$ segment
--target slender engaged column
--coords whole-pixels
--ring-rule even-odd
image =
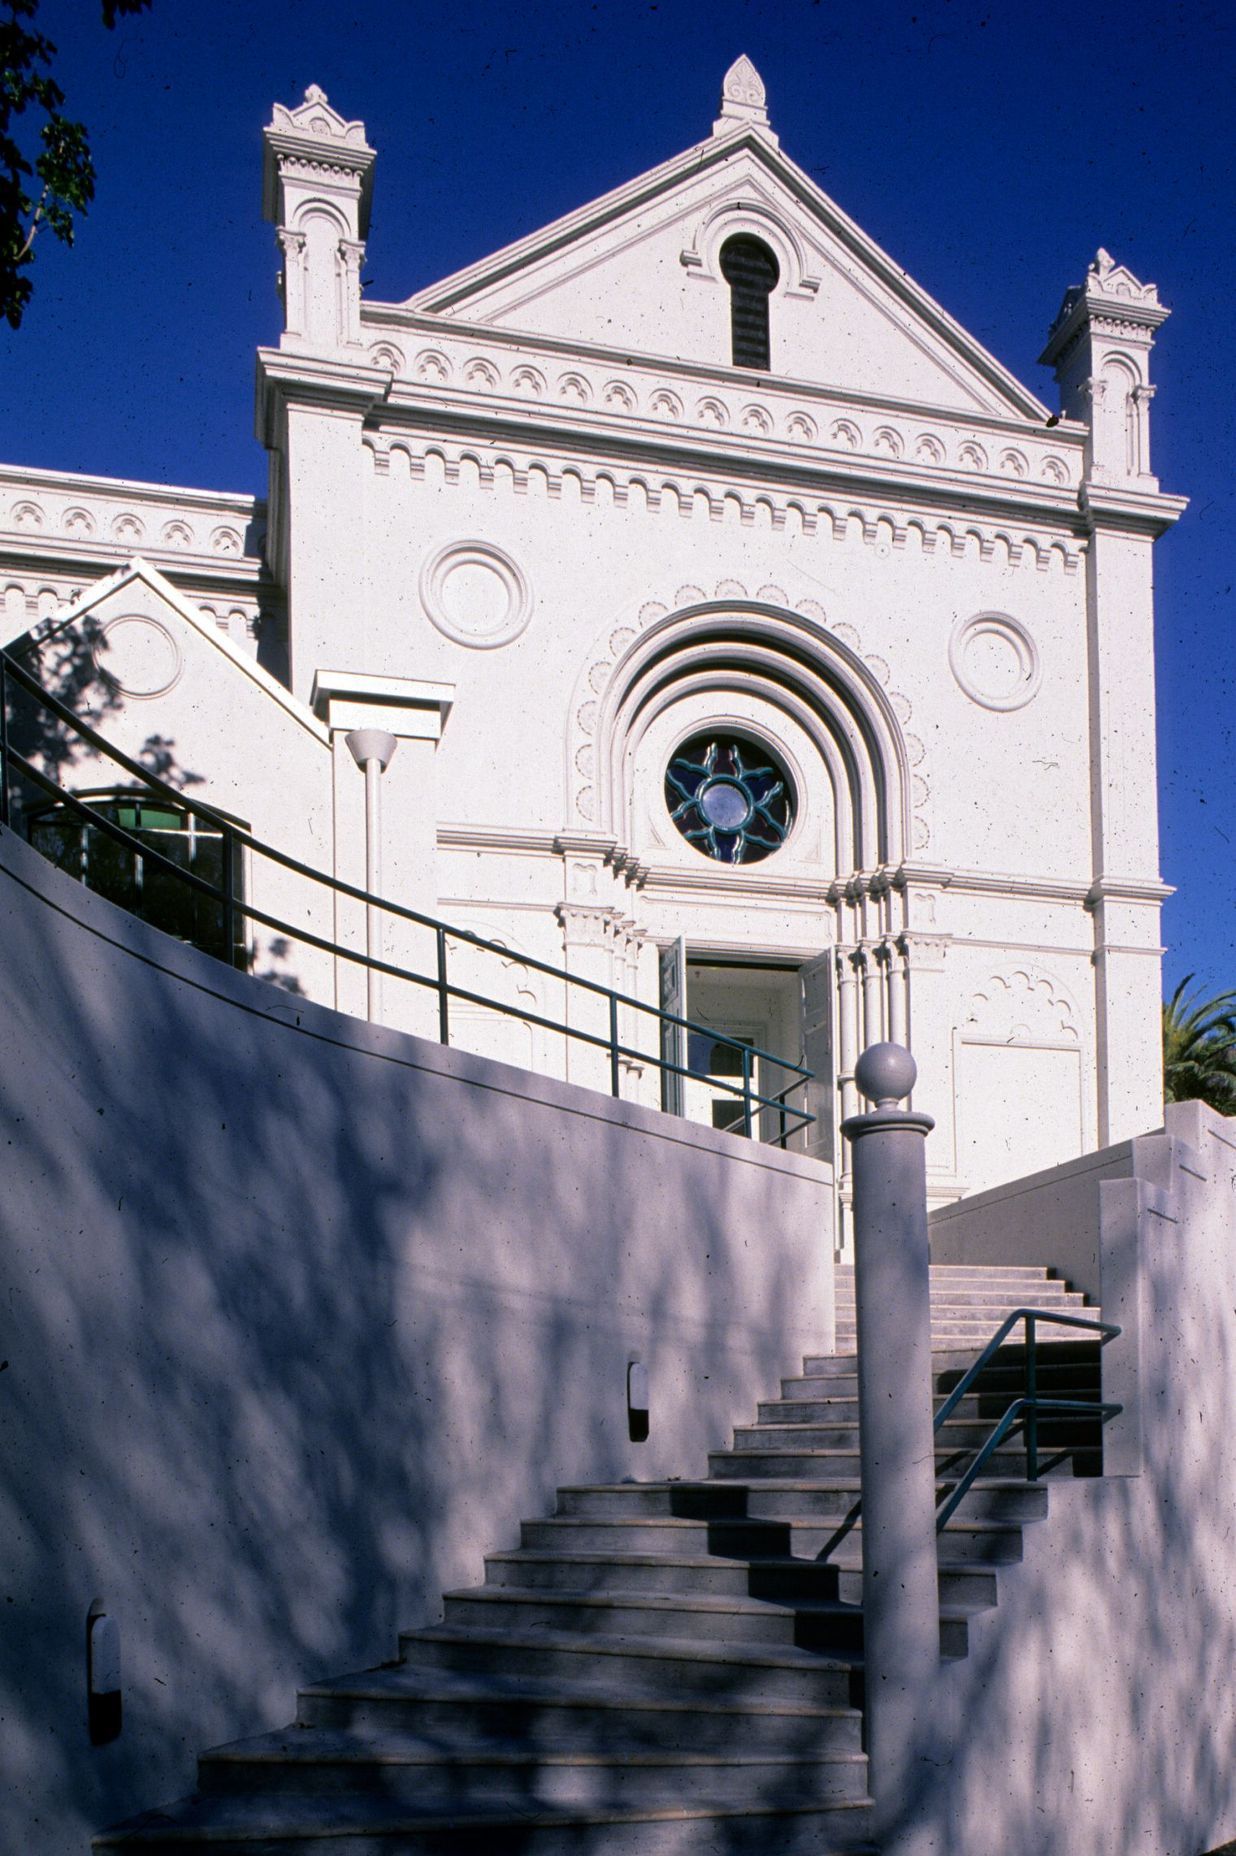
[[[933,1119],[895,1106],[912,1090],[917,1071],[913,1057],[902,1046],[880,1042],[866,1049],[856,1065],[857,1088],[876,1106],[842,1123],[852,1151],[862,1509],[864,1637],[869,1784],[875,1803],[875,1842],[891,1830],[914,1790],[922,1729],[939,1659],[939,1611],[936,1545],[928,1243],[924,1143]]]
[[[380,857],[381,823],[380,780],[395,753],[397,742],[394,734],[378,729],[358,729],[350,732],[345,738],[350,752],[365,776],[366,797],[366,889],[370,896],[380,895],[381,873]],[[382,960],[383,935],[380,909],[371,903],[366,907],[366,952],[369,961]],[[381,1013],[381,975],[371,964],[367,969],[367,1016],[371,1022],[379,1021]]]
[[[889,1039],[896,1044],[905,1045],[907,1041],[907,960],[904,945],[894,938],[888,944],[889,1024]]]
[[[840,1048],[839,1077],[841,1096],[841,1110],[843,1118],[854,1110],[853,1071],[858,1052],[856,996],[857,982],[851,952],[844,951],[837,954],[839,1041]]]

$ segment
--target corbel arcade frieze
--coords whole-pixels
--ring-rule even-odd
[[[369,432],[363,437],[376,474],[439,486],[471,487],[498,494],[621,509],[675,519],[819,537],[841,545],[860,545],[886,552],[916,552],[927,557],[977,560],[999,566],[1015,565],[1040,572],[1077,573],[1086,544],[1068,531],[941,515],[928,509],[908,511],[904,504],[857,503],[849,497],[768,488],[767,484],[685,472],[674,474],[607,461],[599,465],[574,455],[419,440]]]

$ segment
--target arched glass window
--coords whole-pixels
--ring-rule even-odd
[[[236,910],[229,947],[224,904],[179,880],[66,805],[52,805],[32,813],[27,820],[28,841],[52,863],[129,912],[167,933],[233,965],[246,966],[244,917]],[[242,866],[237,847],[190,811],[136,792],[80,795],[98,812],[174,864],[224,890],[225,855],[233,858],[232,895],[240,898]]]
[[[770,364],[769,298],[779,279],[779,268],[775,255],[765,243],[749,235],[739,234],[727,240],[722,247],[719,260],[721,273],[730,288],[731,302],[732,364],[737,366],[768,370]]]

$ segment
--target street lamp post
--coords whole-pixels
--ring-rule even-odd
[[[366,887],[370,898],[379,895],[381,882],[381,812],[380,781],[396,750],[397,738],[387,731],[371,728],[351,730],[345,737],[347,747],[365,777]],[[379,1021],[381,1014],[381,975],[372,963],[382,959],[383,934],[380,909],[371,901],[366,908],[366,953],[370,964],[367,968],[367,1014],[370,1021]]]

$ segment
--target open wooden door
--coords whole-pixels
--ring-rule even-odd
[[[682,1117],[685,1113],[685,1076],[687,1036],[683,1026],[662,1022],[660,1047],[663,1065],[679,1065],[677,1072],[667,1067],[662,1069],[661,1104],[664,1111]],[[660,1008],[664,1012],[685,1018],[687,993],[685,941],[681,937],[660,952]]]
[[[806,1088],[803,1108],[816,1119],[804,1132],[804,1151],[830,1163],[834,1160],[835,1126],[835,1043],[833,1033],[833,982],[834,954],[830,949],[799,969],[802,998],[802,1062],[813,1074]]]

